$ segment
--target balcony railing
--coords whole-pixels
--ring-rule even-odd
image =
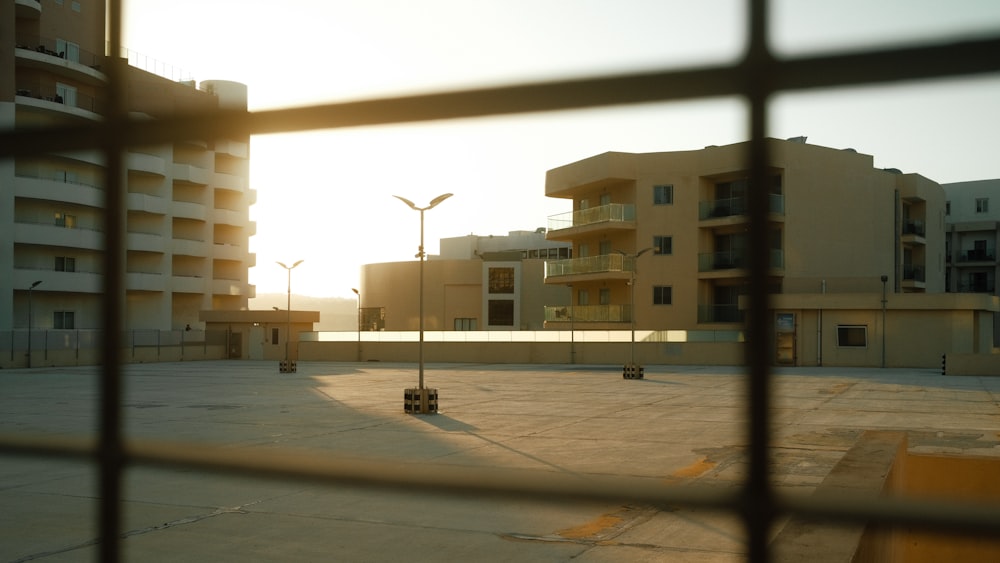
[[[971,250],[967,250],[959,253],[958,258],[958,262],[985,261],[995,261],[995,249],[973,249]]]
[[[633,204],[608,204],[586,209],[550,216],[548,220],[548,230],[552,231],[600,223],[613,222],[630,222],[635,220],[635,208]]]
[[[68,49],[67,46],[60,46],[57,39],[28,34],[18,33],[15,40],[17,48],[30,50],[84,65],[98,70],[104,57],[75,46]]]
[[[631,322],[631,307],[627,305],[579,305],[575,306],[545,306],[545,322],[553,322]]]
[[[734,269],[743,269],[749,267],[746,255],[744,251],[724,251],[720,252],[704,253],[699,254],[699,272],[705,272]],[[775,269],[784,269],[784,259],[783,250],[777,249],[770,249],[770,268]]]
[[[925,272],[923,266],[904,265],[902,279],[906,281],[925,282]]]
[[[728,198],[699,202],[699,219],[704,220],[734,216],[742,216],[747,214],[746,198],[742,197]],[[784,215],[784,196],[781,194],[769,194],[769,212],[773,214]]]
[[[743,313],[736,304],[712,304],[708,305],[698,305],[698,323],[738,323],[744,321]]]
[[[549,261],[545,263],[545,278],[561,276],[610,272],[633,272],[634,258],[618,254],[609,254],[597,256]]]
[[[908,235],[925,236],[925,226],[923,220],[906,220],[902,226],[902,235]]]
[[[958,292],[985,293],[995,293],[996,287],[994,281],[975,281],[971,282],[963,283],[958,286]]]

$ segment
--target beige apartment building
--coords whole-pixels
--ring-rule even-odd
[[[776,327],[774,356],[776,363],[862,365],[890,364],[908,365],[910,351],[898,344],[908,326],[923,332],[909,343],[924,342],[922,363],[947,352],[980,353],[990,351],[995,301],[934,299],[904,294],[940,294],[946,290],[945,195],[940,185],[918,174],[874,168],[872,155],[806,144],[804,137],[785,140],[770,140],[771,176],[769,180],[770,278]],[[544,283],[572,287],[572,306],[547,305],[545,315],[547,328],[578,329],[683,331],[698,339],[730,338],[742,328],[746,273],[747,219],[747,142],[698,150],[641,154],[608,152],[548,171],[545,195],[573,200],[573,211],[549,218],[548,239],[572,243],[573,258],[547,261]]]
[[[204,330],[200,310],[244,310],[255,289],[248,281],[248,270],[255,262],[248,243],[256,228],[248,213],[256,194],[249,186],[249,137],[222,139],[189,139],[182,142],[130,148],[125,156],[127,169],[126,330]],[[99,300],[102,289],[103,205],[106,185],[104,164],[97,150],[62,152],[0,161],[0,327],[0,331],[67,329],[96,329],[100,327]],[[107,88],[103,1],[18,0],[0,3],[0,127],[12,128],[72,126],[102,120]],[[130,66],[127,74],[129,108],[134,119],[158,119],[181,113],[207,111],[219,108],[246,110],[247,94],[245,85],[226,81],[176,81]]]

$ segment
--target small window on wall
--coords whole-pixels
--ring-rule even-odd
[[[668,255],[672,254],[672,236],[653,236],[653,248],[654,254],[663,255]]]
[[[74,329],[75,325],[74,312],[70,311],[55,311],[53,314],[53,329]]]
[[[867,325],[838,325],[837,330],[838,346],[850,348],[867,348]]]
[[[473,331],[477,330],[477,318],[454,318],[454,331]]]
[[[55,257],[55,262],[54,267],[55,271],[68,272],[75,272],[75,258],[71,257]]]
[[[653,305],[668,305],[672,304],[672,286],[653,286]]]
[[[653,188],[653,200],[654,205],[666,205],[673,204],[673,185],[655,185]]]
[[[277,328],[272,328],[271,331],[271,344],[276,345],[278,344],[279,338],[279,329]]]

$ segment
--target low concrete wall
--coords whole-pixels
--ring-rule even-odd
[[[585,365],[626,364],[632,356],[633,350],[629,342],[592,342],[571,344],[563,342],[424,342],[424,362],[526,364],[581,364]],[[634,344],[635,361],[641,365],[673,364],[680,365],[742,365],[744,361],[744,344],[736,342],[687,342],[681,343],[646,342]],[[302,361],[362,361],[417,362],[419,354],[419,342],[329,342],[303,341],[298,344],[298,358]]]
[[[946,354],[943,366],[945,375],[986,376],[1000,376],[1000,354]]]

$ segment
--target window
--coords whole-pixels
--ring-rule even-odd
[[[488,322],[490,326],[514,326],[514,301],[510,300],[490,300],[488,304],[488,310],[489,318]]]
[[[454,318],[454,331],[473,331],[477,330],[477,318]]]
[[[653,286],[653,305],[672,305],[672,286]]]
[[[76,225],[76,216],[58,212],[56,212],[54,216],[56,226],[68,228],[74,228]]]
[[[271,343],[276,346],[279,342],[279,328],[272,328],[271,331]]]
[[[70,311],[55,311],[53,314],[53,329],[74,329],[74,312]]]
[[[78,44],[61,39],[56,39],[56,51],[64,58],[69,61],[75,62],[79,62],[80,49]]]
[[[976,213],[988,213],[988,198],[976,198],[975,202],[976,206]]]
[[[510,294],[514,293],[514,268],[509,267],[495,268],[491,267],[488,271],[488,283],[489,293],[494,294]]]
[[[56,97],[55,101],[69,106],[76,107],[77,103],[77,88],[61,83],[56,83]]]
[[[586,257],[590,256],[589,248],[589,244],[585,243],[580,243],[578,247],[579,251],[579,257]]]
[[[599,243],[599,255],[607,255],[612,253],[612,245],[610,240],[604,240]]]
[[[589,305],[589,290],[579,290],[577,293],[577,305],[584,306]]]
[[[950,215],[951,206],[951,202],[950,201],[946,201],[945,206],[945,215]]]
[[[601,288],[599,291],[599,301],[600,305],[610,305],[611,301],[611,293],[609,288]]]
[[[601,194],[600,199],[599,198],[600,203],[599,205],[603,206],[610,205],[611,203],[611,195],[608,193],[603,193],[605,194]]]
[[[654,205],[666,205],[673,204],[673,185],[655,185],[653,188],[653,201]]]
[[[54,267],[55,271],[70,272],[75,272],[75,258],[71,257],[55,257],[55,265]]]
[[[653,254],[666,255],[672,254],[672,236],[653,236]]]
[[[837,332],[838,346],[850,348],[867,348],[867,325],[838,325]]]

